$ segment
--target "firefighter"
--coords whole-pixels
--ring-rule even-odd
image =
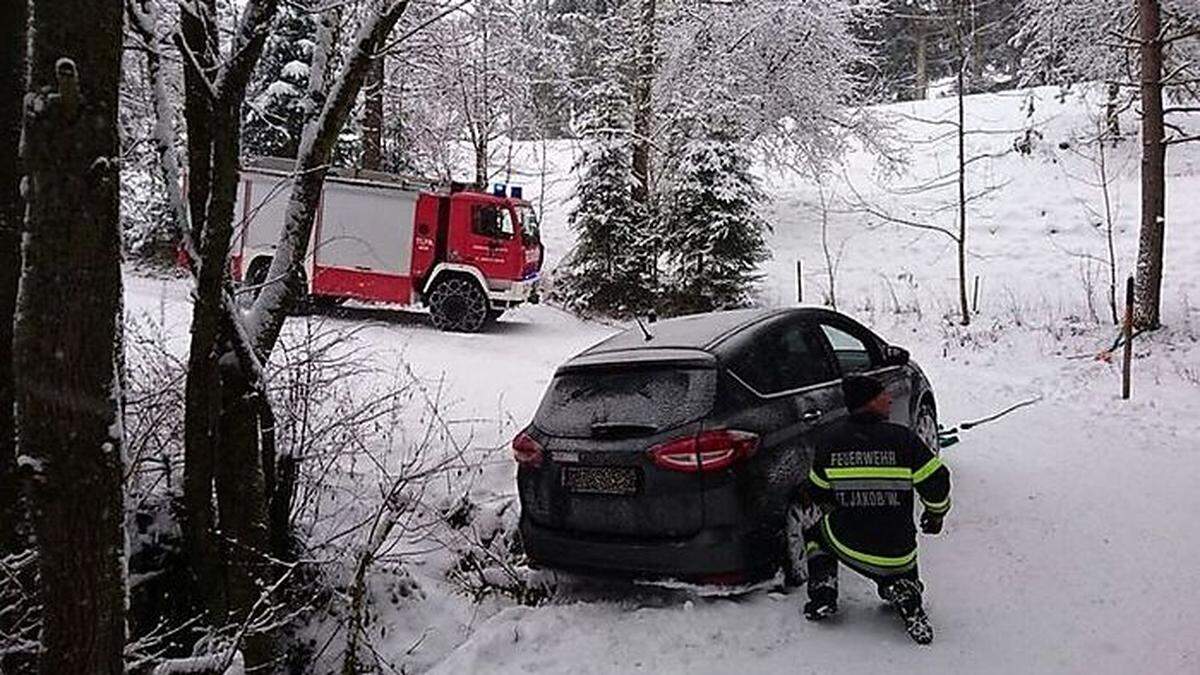
[[[809,600],[803,609],[806,619],[818,621],[837,612],[837,575],[839,562],[876,582],[880,597],[897,608],[911,637],[920,644],[928,644],[934,635],[922,607],[923,586],[918,575],[916,533],[913,522],[914,488],[924,506],[920,521],[921,532],[932,536],[941,532],[950,504],[950,477],[948,469],[923,441],[908,428],[888,421],[893,399],[877,378],[850,374],[843,379],[843,393],[850,415],[817,432],[812,439],[813,462],[805,489],[807,500],[817,507],[803,534],[807,561]]]

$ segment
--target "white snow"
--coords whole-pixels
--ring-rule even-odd
[[[309,65],[301,61],[293,60],[284,65],[281,71],[281,77],[292,82],[300,83],[307,82],[309,71]]]
[[[1079,157],[1058,146],[1065,141],[1077,147],[1091,109],[1071,95],[1060,102],[1052,90],[1036,90],[1034,124],[1043,136],[1031,157],[1012,153],[973,165],[974,186],[1004,186],[972,206],[970,273],[983,276],[980,311],[969,329],[952,324],[956,295],[952,242],[941,235],[876,222],[853,209],[842,177],[828,177],[836,198],[830,217],[830,244],[846,241],[838,279],[839,306],[912,352],[934,384],[944,425],[980,417],[1035,395],[1043,401],[968,432],[943,454],[954,475],[954,506],[942,537],[921,539],[920,564],[937,639],[929,648],[911,644],[896,618],[881,610],[872,585],[843,570],[840,617],[827,624],[809,624],[798,614],[803,594],[781,595],[758,589],[728,598],[679,588],[625,587],[568,579],[548,605],[530,608],[492,597],[475,606],[444,580],[445,560],[399,545],[398,555],[425,593],[388,603],[393,575],[381,572],[370,580],[378,615],[371,631],[375,646],[397,671],[446,673],[577,673],[880,672],[1200,672],[1200,532],[1195,519],[1200,510],[1200,450],[1200,147],[1173,146],[1169,158],[1164,328],[1136,342],[1132,401],[1120,401],[1120,365],[1078,357],[1110,345],[1116,330],[1088,316],[1079,251],[1103,258],[1104,241],[1082,205],[1100,200]],[[513,469],[503,445],[529,420],[554,369],[562,360],[616,330],[611,326],[581,321],[549,306],[527,306],[505,316],[492,332],[480,335],[439,334],[418,314],[291,319],[290,331],[316,320],[354,328],[361,354],[382,363],[404,358],[430,384],[440,383],[463,444],[497,450],[475,486],[476,502],[496,504],[513,495]],[[775,227],[762,300],[769,305],[795,301],[795,259],[804,260],[806,301],[819,301],[825,278],[815,185],[765,170]],[[1110,153],[1121,276],[1133,268],[1138,218],[1137,139],[1128,138]],[[565,255],[573,240],[566,227],[573,143],[550,143],[543,224],[551,266]],[[967,118],[1002,132],[971,136],[971,152],[999,152],[1025,129],[1025,92],[970,97]],[[184,284],[128,275],[128,311],[161,316],[183,352],[190,306]],[[904,134],[921,137],[901,185],[917,184],[953,166],[952,141],[927,142],[946,129],[901,119],[895,126]],[[873,160],[854,153],[846,170],[861,195],[899,215],[942,199],[942,193],[909,198],[876,184]],[[539,203],[538,145],[518,147],[522,160],[510,182],[524,185],[526,198]],[[953,109],[952,99],[893,106],[891,111],[929,119]],[[341,651],[335,646],[324,654],[319,672],[337,671]],[[1101,292],[1094,300],[1101,320],[1107,315]],[[323,644],[333,626],[312,628]]]

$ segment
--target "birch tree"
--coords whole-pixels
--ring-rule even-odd
[[[19,461],[31,471],[31,512],[38,543],[43,614],[39,667],[40,673],[122,673],[125,632],[125,560],[123,480],[123,434],[120,421],[121,293],[117,106],[121,63],[122,15],[120,1],[40,0],[30,3],[29,75],[20,152],[25,170],[26,227],[14,342]]]

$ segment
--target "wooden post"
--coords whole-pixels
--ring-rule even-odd
[[[803,304],[803,294],[802,271],[802,261],[798,259],[796,262],[797,295],[799,304]]]
[[[976,274],[974,278],[973,299],[973,304],[972,309],[973,313],[978,313],[979,292],[980,286],[980,276]]]
[[[1126,304],[1123,331],[1124,342],[1122,384],[1122,398],[1126,400],[1130,398],[1131,385],[1130,381],[1132,354],[1132,338],[1134,291],[1134,277],[1130,276],[1127,281],[1126,294]]]

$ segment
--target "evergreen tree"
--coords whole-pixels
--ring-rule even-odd
[[[578,236],[577,245],[560,269],[555,294],[570,310],[587,315],[625,316],[652,308],[654,277],[654,238],[645,226],[646,216],[633,201],[631,106],[628,83],[621,73],[622,51],[611,47],[605,52],[601,70],[602,75],[587,92],[588,112],[583,119],[580,130],[587,147],[575,167],[581,178],[576,194],[577,204],[568,221]],[[608,45],[628,43],[622,41],[609,40]]]
[[[760,277],[759,264],[768,258],[765,238],[770,226],[757,210],[766,198],[751,170],[751,160],[746,147],[740,142],[737,124],[713,104],[713,98],[707,95],[704,110],[697,107],[680,114],[671,138],[670,154],[674,160],[661,202],[667,206],[661,223],[666,285],[661,310],[667,314],[681,314],[742,307],[752,304],[755,285]]]
[[[254,90],[249,94],[244,116],[242,150],[250,156],[268,156],[292,158],[296,156],[304,121],[304,107],[317,29],[314,15],[293,4],[283,4],[274,30],[268,39],[260,62]]]

